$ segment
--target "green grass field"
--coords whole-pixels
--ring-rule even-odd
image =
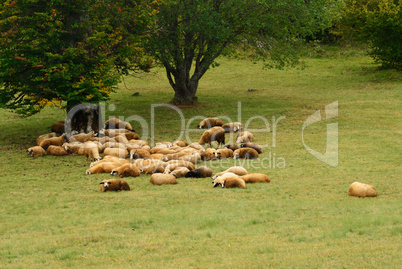
[[[106,105],[106,117],[123,115],[125,119],[143,118],[148,126],[132,121],[137,132],[155,141],[173,141],[190,128],[195,129],[199,121],[195,116],[223,116],[235,121],[249,122],[248,128],[254,130],[256,143],[267,145],[259,159],[248,162],[212,161],[199,164],[210,166],[216,173],[234,165],[242,165],[250,172],[262,172],[270,176],[272,183],[247,185],[246,189],[230,189],[212,188],[211,179],[179,179],[179,184],[171,186],[155,186],[149,183],[149,176],[143,175],[137,178],[126,178],[132,190],[118,193],[99,193],[99,182],[111,175],[85,175],[85,158],[80,156],[29,158],[24,150],[34,144],[38,135],[49,132],[51,124],[65,118],[65,111],[50,107],[29,118],[22,118],[8,111],[0,110],[0,174],[1,178],[0,193],[2,204],[0,211],[0,268],[401,268],[401,188],[402,94],[401,73],[390,70],[380,70],[368,57],[357,51],[333,51],[330,56],[316,54],[306,59],[306,69],[262,70],[262,64],[241,60],[220,59],[220,67],[210,70],[201,81],[198,93],[199,104],[192,108],[180,108],[185,123],[175,109],[151,106],[169,102],[174,97],[162,69],[153,69],[151,73],[127,79]],[[318,110],[324,115],[325,106],[338,101],[338,117],[310,125],[304,131],[304,143],[318,152],[325,153],[327,124],[338,123],[339,132],[338,165],[333,167],[317,159],[307,151],[302,142],[302,125],[309,116]],[[347,196],[348,187],[356,180],[376,186],[378,196],[374,198],[357,198]],[[197,141],[202,131],[190,130],[187,135],[190,140]],[[154,133],[151,138],[152,119],[154,123]]]

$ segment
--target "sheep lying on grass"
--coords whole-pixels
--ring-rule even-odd
[[[237,137],[236,142],[237,143],[243,143],[252,142],[254,137],[252,133],[248,131],[243,131],[245,132],[240,132]]]
[[[189,172],[185,175],[185,177],[202,178],[211,177],[213,172],[212,171],[209,167],[205,166],[201,166]]]
[[[237,159],[241,158],[248,159],[254,159],[259,157],[259,155],[257,151],[255,149],[251,148],[241,148],[236,150],[235,150],[233,155],[233,159]]]
[[[36,145],[39,146],[40,146],[41,142],[46,139],[50,138],[57,137],[57,134],[55,132],[51,132],[51,133],[44,134],[39,136],[36,140]]]
[[[246,182],[244,183],[252,183],[265,182],[269,183],[270,181],[269,177],[267,175],[260,173],[250,173],[252,174],[247,174],[240,177]]]
[[[262,147],[260,145],[249,142],[247,143],[241,144],[240,147],[243,148],[251,148],[255,149],[260,155],[263,152]]]
[[[114,169],[111,171],[111,175],[118,175],[121,177],[137,177],[140,175],[140,171],[134,164],[128,163]]]
[[[234,151],[240,148],[238,145],[234,144],[227,144],[229,145],[225,145],[225,148],[232,149],[230,150]]]
[[[173,184],[177,184],[178,183],[176,178],[175,176],[171,174],[155,173],[151,175],[150,182],[155,185]]]
[[[93,142],[87,142],[80,148],[79,148],[78,153],[79,155],[83,155],[86,157],[86,161],[87,163],[89,158],[92,161],[97,161],[101,159],[100,155],[99,154],[99,149],[97,145]]]
[[[107,180],[103,180],[100,184],[100,192],[113,191],[120,191],[125,190],[129,191],[130,189],[130,187],[127,182],[121,179],[111,179]]]
[[[186,167],[179,167],[177,168],[170,173],[172,175],[176,177],[176,178],[180,178],[185,176],[189,171],[190,173],[190,170]]]
[[[41,157],[45,155],[46,153],[46,152],[42,147],[38,146],[33,146],[35,147],[28,148],[28,150],[27,151],[29,156],[36,157]]]
[[[377,196],[377,192],[374,186],[372,185],[362,183],[358,182],[353,182],[355,183],[352,183],[348,191],[348,195],[350,196],[365,197],[375,197]]]
[[[233,152],[232,150],[227,148],[222,148],[224,149],[217,149],[215,152],[215,157],[219,159],[229,158],[233,157]]]
[[[220,185],[223,188],[245,188],[245,182],[243,179],[236,175],[229,173],[218,177],[212,182],[214,188]]]
[[[135,132],[132,127],[130,123],[119,120],[121,119],[115,118],[111,118],[105,122],[105,129],[125,129],[130,131]]]
[[[55,137],[47,138],[41,141],[39,146],[40,146],[46,150],[51,145],[58,146],[62,146],[65,142],[69,142],[67,136],[65,135],[63,135],[59,137]]]
[[[218,173],[211,178],[214,179],[215,179],[220,176],[226,173],[232,173],[236,175],[241,176],[246,175],[248,173],[246,169],[240,166],[233,166],[222,172]]]
[[[50,145],[47,149],[47,154],[50,155],[57,156],[61,156],[68,155],[68,153],[64,147],[60,146],[58,146]]]

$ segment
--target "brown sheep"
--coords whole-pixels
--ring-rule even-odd
[[[246,183],[250,183],[265,182],[269,183],[270,181],[269,177],[267,175],[260,173],[253,173],[249,174],[241,176],[241,177]]]
[[[50,155],[57,156],[61,156],[68,155],[68,154],[64,147],[60,146],[58,146],[50,145],[47,149],[47,154]]]
[[[165,155],[174,153],[174,151],[168,148],[163,148],[155,147],[150,150],[151,155],[152,154],[161,154]]]
[[[130,131],[135,132],[132,127],[130,123],[119,120],[121,119],[115,118],[111,118],[105,122],[105,129],[125,129]]]
[[[192,164],[196,164],[200,162],[201,160],[201,154],[197,152],[196,153],[189,155],[185,155],[179,158],[179,160],[188,161],[194,163]]]
[[[190,171],[195,169],[195,167],[193,163],[187,161],[177,160],[171,160],[173,161],[169,161],[167,166],[165,168],[164,173],[170,173],[177,168],[181,167],[185,167],[189,169]]]
[[[155,185],[172,184],[176,184],[178,183],[176,178],[175,176],[171,174],[155,173],[151,175],[150,182]]]
[[[80,142],[71,142],[69,143],[65,143],[62,145],[66,150],[69,154],[78,154],[79,149],[82,147],[83,147],[84,144]]]
[[[65,132],[65,124],[63,123],[58,122],[58,123],[53,124],[51,127],[51,132],[55,132],[56,133],[61,134]]]
[[[202,154],[202,159],[203,161],[207,161],[211,160],[216,159],[216,150],[212,148],[209,148],[205,150]]]
[[[45,155],[46,153],[46,152],[42,147],[38,146],[36,146],[29,148],[27,151],[29,156],[36,157],[41,157]]]
[[[127,182],[121,179],[110,179],[108,180],[103,180],[100,184],[100,192],[112,191],[116,191],[116,192],[124,190],[130,191],[130,187]]]
[[[188,146],[188,147],[193,148],[197,150],[204,150],[204,147],[198,143],[196,142],[193,143],[189,145]]]
[[[185,176],[189,171],[190,173],[190,170],[188,168],[184,167],[179,167],[177,168],[170,173],[171,174],[175,176],[176,178],[180,178]]]
[[[225,130],[221,127],[212,127],[212,128],[204,132],[200,139],[199,144],[202,145],[209,144],[211,148],[212,146],[211,142],[216,141],[218,144],[218,149],[221,144],[223,146],[225,143]]]
[[[238,132],[243,130],[243,124],[239,122],[233,122],[225,124],[221,127],[224,128],[225,132],[228,133],[234,132]]]
[[[218,173],[211,178],[214,179],[226,173],[234,173],[235,175],[242,176],[247,174],[248,173],[246,169],[240,166],[233,166],[220,173]]]
[[[128,151],[126,149],[118,148],[105,148],[104,152],[104,156],[114,156],[122,158],[127,158],[129,155]]]
[[[140,159],[138,158],[144,159],[148,159],[151,155],[149,151],[144,149],[134,149],[130,150],[130,159]]]
[[[129,141],[124,134],[120,134],[118,135],[117,135],[113,138],[119,143],[124,144],[128,144],[129,142]]]
[[[243,143],[252,142],[254,137],[252,133],[248,131],[243,131],[245,132],[240,132],[237,137],[236,142],[237,143]]]
[[[98,162],[93,166],[86,170],[86,174],[90,174],[107,173],[111,173],[113,170],[114,169],[123,165],[122,163],[116,162]]]
[[[86,162],[87,162],[89,158],[92,161],[97,161],[101,159],[101,158],[99,155],[99,150],[98,145],[93,142],[89,141],[90,142],[85,142],[84,144],[80,149],[79,147],[78,154],[80,155],[84,155],[86,158]]]
[[[45,139],[41,141],[39,146],[40,146],[46,150],[51,145],[57,146],[61,146],[66,142],[68,142],[68,139],[66,135],[63,135],[59,137],[53,137]]]
[[[104,145],[105,148],[116,148],[127,149],[127,148],[124,144],[116,142],[106,142]]]
[[[40,146],[41,142],[46,139],[50,138],[57,137],[57,134],[54,132],[50,133],[49,133],[41,135],[36,139],[36,145],[39,146]]]
[[[224,149],[217,149],[215,152],[215,157],[219,159],[229,158],[233,157],[233,152],[232,150],[227,148],[222,148]]]
[[[262,147],[260,145],[249,142],[250,143],[241,144],[240,148],[241,147],[242,148],[246,148],[246,147],[255,149],[259,154],[263,153]]]
[[[254,159],[259,157],[259,155],[257,151],[255,149],[251,148],[241,148],[236,150],[235,150],[233,155],[233,159],[237,159],[241,158],[248,159]]]
[[[111,171],[111,175],[118,175],[121,177],[127,177],[129,176],[134,177],[138,177],[140,174],[140,170],[134,164],[128,163],[116,168]]]
[[[133,132],[128,132],[124,134],[128,140],[139,140],[140,138],[140,137],[137,133]]]
[[[184,147],[188,146],[188,143],[184,141],[175,141],[174,143],[173,141],[173,146],[177,146]]]
[[[165,171],[165,167],[162,164],[158,163],[155,163],[145,166],[141,169],[140,170],[141,172],[146,174],[163,173]]]
[[[209,167],[205,166],[201,166],[189,172],[185,175],[185,177],[202,178],[211,177],[213,172],[212,171]]]
[[[221,120],[217,118],[205,118],[205,119],[201,121],[197,127],[197,128],[202,129],[209,129],[216,126],[222,126],[223,124],[222,120]]]
[[[362,183],[358,182],[353,182],[355,183],[352,183],[348,191],[348,195],[350,196],[365,197],[375,197],[377,196],[377,192],[374,186],[372,185]]]
[[[216,178],[212,183],[213,183],[213,187],[218,187],[216,186],[221,185],[222,188],[245,188],[245,183],[243,179],[238,176],[232,175],[224,175]]]
[[[71,141],[69,142],[79,142],[83,143],[91,140],[95,135],[94,131],[91,131],[91,132],[87,134],[85,133],[81,133],[71,136],[69,140]]]
[[[234,144],[229,144],[231,145],[225,145],[225,148],[232,149],[230,150],[234,151],[240,148],[238,145]]]

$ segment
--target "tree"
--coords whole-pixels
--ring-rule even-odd
[[[349,0],[345,0],[341,13],[342,19],[336,24],[342,34],[347,38],[353,39],[368,44],[370,48],[370,55],[384,66],[398,69],[402,68],[402,0],[363,0],[357,1]]]
[[[47,105],[55,105],[69,109],[78,104],[88,102],[96,102],[108,99],[114,87],[119,81],[119,75],[128,71],[145,70],[150,69],[150,61],[141,57],[141,52],[135,45],[139,37],[147,24],[147,14],[151,12],[150,5],[140,5],[141,0],[133,1],[118,0],[114,1],[100,0],[74,0],[70,1],[56,0],[51,1],[41,0],[21,0],[17,1],[7,0],[0,4],[0,107],[11,109],[26,115],[31,115],[38,112]]]
[[[199,81],[220,55],[227,54],[243,49],[253,56],[262,59],[269,57],[272,61],[269,65],[279,67],[283,67],[288,64],[294,64],[297,60],[294,44],[301,40],[305,36],[311,36],[319,30],[327,28],[330,24],[330,14],[334,5],[332,1],[317,0],[307,1],[303,0],[285,1],[270,0],[266,1],[232,0],[225,1],[209,0],[168,0],[159,5],[156,26],[147,40],[146,49],[155,59],[165,67],[168,80],[175,93],[172,103],[176,104],[193,103],[196,99],[196,93]]]

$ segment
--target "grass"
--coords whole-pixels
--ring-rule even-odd
[[[64,111],[48,108],[31,118],[21,118],[8,111],[0,110],[0,165],[2,207],[0,211],[0,244],[0,268],[7,268],[231,268],[398,268],[401,263],[401,159],[401,74],[395,71],[378,69],[369,58],[357,51],[306,58],[306,69],[262,70],[262,64],[240,60],[220,59],[221,67],[209,70],[201,81],[197,96],[200,102],[196,107],[180,109],[185,121],[181,123],[178,112],[170,108],[154,107],[155,141],[171,141],[177,139],[188,123],[193,130],[198,123],[198,118],[191,122],[194,116],[225,116],[234,121],[240,120],[245,123],[254,116],[262,116],[251,121],[248,127],[254,130],[256,144],[269,144],[258,160],[241,163],[232,161],[204,163],[217,172],[236,164],[242,164],[251,172],[262,172],[270,175],[271,183],[248,185],[245,190],[212,188],[210,179],[181,179],[175,186],[154,186],[149,183],[149,175],[126,179],[133,190],[119,193],[99,193],[99,182],[110,177],[106,174],[85,176],[85,158],[77,156],[29,158],[24,150],[34,144],[37,136],[48,131],[51,124],[65,117]],[[122,85],[106,106],[106,116],[140,116],[149,126],[132,121],[137,131],[143,135],[150,133],[152,117],[151,105],[167,103],[173,96],[162,69],[155,69],[150,73],[126,79],[127,88]],[[339,117],[307,126],[304,135],[306,144],[319,152],[325,152],[327,123],[339,123],[339,165],[332,167],[315,158],[304,148],[301,137],[303,123],[309,115],[335,101],[339,102]],[[347,196],[347,188],[355,180],[375,185],[380,196],[370,199],[361,199]],[[188,137],[195,142],[200,135],[199,131],[191,130]],[[266,118],[269,124],[268,129],[260,117]]]

